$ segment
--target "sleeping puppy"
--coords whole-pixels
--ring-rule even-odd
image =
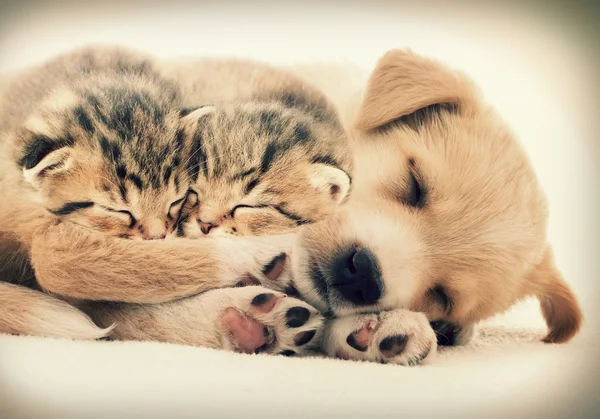
[[[582,320],[582,314],[574,295],[553,264],[551,247],[546,240],[547,208],[543,194],[524,151],[501,119],[480,97],[470,79],[435,62],[404,51],[391,51],[380,60],[370,78],[361,104],[355,108],[355,123],[352,132],[355,160],[352,190],[348,201],[334,217],[305,229],[293,254],[295,285],[302,296],[316,308],[335,317],[326,328],[325,349],[329,355],[346,358],[415,365],[436,350],[436,336],[430,324],[444,326],[438,332],[451,343],[464,343],[469,339],[476,323],[506,310],[522,298],[537,296],[549,330],[544,342],[564,343],[576,335]]]

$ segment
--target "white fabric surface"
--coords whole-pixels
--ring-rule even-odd
[[[600,171],[596,162],[598,150],[598,57],[585,41],[585,22],[564,15],[542,7],[536,9],[431,5],[419,7],[398,2],[331,3],[291,6],[275,5],[198,3],[181,5],[171,2],[122,5],[105,1],[89,3],[55,2],[0,6],[0,72],[12,71],[74,47],[92,42],[127,44],[162,56],[209,55],[248,57],[285,65],[310,61],[346,62],[369,69],[387,49],[408,46],[423,54],[436,57],[468,72],[478,81],[487,99],[498,108],[521,138],[548,195],[551,210],[549,237],[555,248],[557,263],[581,300],[587,318],[583,334],[567,345],[547,346],[535,341],[544,331],[535,302],[527,302],[483,329],[472,345],[443,352],[428,365],[412,368],[331,360],[238,355],[203,349],[153,343],[76,342],[0,335],[0,418],[308,418],[519,417],[570,418],[598,417],[600,413],[598,364],[597,303],[598,298],[597,223]]]

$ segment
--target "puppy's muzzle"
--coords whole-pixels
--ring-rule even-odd
[[[365,248],[358,246],[353,246],[339,253],[333,261],[332,266],[333,285],[340,295],[349,301],[359,306],[375,304],[382,297],[383,286],[381,278],[381,273],[376,256],[372,252]]]

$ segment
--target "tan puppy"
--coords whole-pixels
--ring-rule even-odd
[[[294,257],[297,290],[315,307],[341,318],[330,323],[325,344],[328,353],[339,357],[416,364],[435,348],[434,336],[423,316],[406,309],[425,312],[429,321],[444,320],[458,326],[453,337],[459,343],[469,339],[473,324],[506,310],[519,300],[529,296],[537,296],[549,329],[545,342],[566,342],[576,334],[583,317],[575,297],[553,264],[551,248],[546,240],[547,209],[545,199],[524,151],[501,119],[479,96],[472,82],[462,75],[429,60],[405,51],[391,51],[380,60],[371,76],[361,104],[355,107],[354,141],[355,168],[349,201],[335,217],[306,229]],[[340,109],[342,115],[353,114]]]

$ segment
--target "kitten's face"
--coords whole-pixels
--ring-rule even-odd
[[[190,175],[197,180],[190,185],[191,192],[185,204],[186,221],[179,233],[194,237],[206,235],[262,235],[283,233],[305,224],[316,222],[331,214],[346,197],[350,188],[350,154],[343,131],[333,122],[318,121],[305,113],[273,104],[250,103],[245,105],[220,108],[200,119],[194,134],[194,150],[190,165]]]
[[[179,116],[172,105],[174,97],[152,84],[141,80],[124,78],[115,80],[95,80],[77,88],[55,92],[25,124],[19,157],[25,179],[32,185],[35,198],[48,210],[63,219],[107,234],[129,238],[160,239],[173,232],[189,185],[187,172],[181,163],[187,154],[184,130]]]

